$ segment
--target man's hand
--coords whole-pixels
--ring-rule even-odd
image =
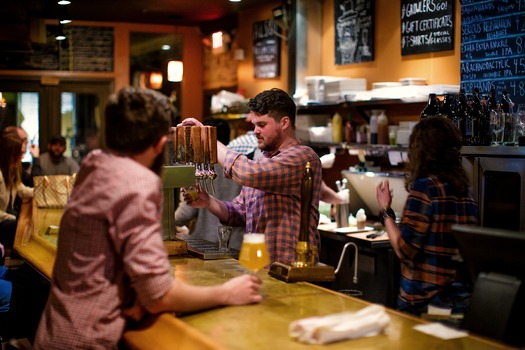
[[[196,185],[196,187],[186,188],[181,189],[182,194],[185,201],[189,206],[196,208],[207,208],[209,205],[211,200],[210,196],[206,191],[202,191],[199,185]]]
[[[131,319],[135,321],[138,321],[142,319],[147,312],[140,304],[136,299],[134,303],[131,307],[123,309],[122,312],[125,317]]]
[[[252,274],[245,274],[231,279],[223,284],[221,287],[224,291],[223,295],[225,299],[224,298],[223,305],[243,305],[253,303],[259,303],[262,299],[260,292],[261,282],[260,278]]]
[[[194,118],[186,118],[179,124],[176,126],[203,126],[203,124],[201,122]]]

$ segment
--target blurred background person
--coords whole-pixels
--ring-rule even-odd
[[[79,168],[79,164],[72,158],[64,156],[66,149],[66,139],[59,135],[52,136],[48,144],[48,152],[42,153],[40,157],[40,164],[44,175],[72,175],[78,172]]]
[[[180,226],[185,225],[189,227],[189,233],[191,236],[201,238],[211,242],[218,242],[217,231],[217,227],[221,225],[220,220],[205,208],[193,208],[186,203],[181,194],[181,199],[175,213],[175,225]],[[240,193],[242,186],[231,179],[224,178],[223,169],[219,164],[215,164],[214,167],[217,176],[213,181],[215,192],[213,195],[218,199],[230,201]],[[217,130],[217,140],[227,146],[230,138],[230,128],[228,124],[224,119],[214,118],[208,118],[203,121],[204,125],[216,126]],[[244,232],[245,234],[245,226],[240,227],[234,227],[229,246],[240,251]]]
[[[3,246],[0,262],[2,265],[6,256],[8,256],[12,248],[16,231],[17,219],[18,214],[14,209],[15,198],[18,196],[23,200],[33,198],[33,188],[28,187],[23,184],[20,177],[22,146],[22,142],[18,136],[8,135],[0,138],[0,168],[0,242]]]
[[[21,180],[24,185],[31,187],[33,187],[33,177],[42,175],[42,169],[40,165],[40,150],[38,144],[32,144],[29,146],[29,150],[32,157],[32,163],[22,162],[21,173]],[[29,143],[27,132],[23,128],[15,126],[7,126],[3,131],[2,135],[5,136],[9,135],[14,136],[18,136],[22,142],[22,147],[21,158],[23,158],[27,151],[27,147]]]
[[[450,120],[440,117],[431,117],[422,120],[414,127],[409,140],[408,159],[405,187],[409,192],[399,227],[395,221],[395,214],[390,207],[392,199],[388,180],[378,186],[376,190],[377,203],[381,209],[379,216],[384,225],[394,250],[401,263],[400,289],[397,308],[402,311],[419,316],[427,311],[429,304],[444,309],[448,309],[454,314],[463,314],[469,302],[471,287],[462,277],[464,266],[456,259],[459,254],[459,249],[450,225],[456,224],[475,225],[478,220],[478,207],[470,192],[470,182],[461,161],[462,138],[459,130]]]

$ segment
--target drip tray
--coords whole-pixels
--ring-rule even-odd
[[[187,244],[187,248],[188,254],[204,260],[226,259],[233,258],[238,259],[239,251],[231,248],[229,253],[219,252],[219,248],[217,243],[212,242],[199,238],[195,238],[188,235],[184,235],[183,239]]]

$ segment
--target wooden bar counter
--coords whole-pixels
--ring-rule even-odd
[[[184,328],[188,326],[202,335],[219,349],[257,350],[262,349],[382,349],[503,349],[509,347],[473,336],[449,340],[444,340],[416,331],[413,327],[426,321],[387,308],[391,321],[385,333],[375,336],[343,341],[324,345],[308,345],[297,342],[288,336],[288,327],[292,321],[313,316],[322,316],[335,313],[356,311],[370,304],[366,301],[341,294],[306,282],[286,283],[269,276],[265,270],[258,273],[263,281],[262,292],[264,299],[260,304],[225,307],[187,315],[179,315],[178,320],[183,320],[183,325],[177,324],[166,328],[165,332],[151,333],[152,327],[126,333],[125,338],[130,347],[140,349],[141,340],[151,348],[160,349],[170,349],[177,348],[179,334],[184,334]],[[235,259],[220,260],[202,260],[194,258],[173,258],[169,260],[175,269],[175,277],[191,284],[206,285],[220,283],[245,272]],[[166,327],[170,320],[156,321]],[[151,341],[158,341],[153,348]],[[156,339],[151,338],[149,334],[154,335]]]
[[[409,316],[387,308],[391,320],[386,332],[375,336],[343,341],[326,345],[307,345],[294,341],[288,334],[288,327],[292,321],[313,316],[323,316],[336,313],[356,311],[367,306],[369,302],[329,290],[306,282],[286,283],[269,276],[266,271],[259,271],[259,275],[263,282],[262,291],[264,298],[261,303],[251,305],[223,307],[197,313],[174,316],[168,313],[157,316],[151,316],[124,334],[125,344],[132,349],[243,349],[257,350],[262,349],[395,349],[462,349],[477,350],[510,348],[504,345],[475,336],[471,336],[450,340],[443,340],[414,330],[413,326],[426,322],[421,319]],[[51,211],[33,211],[30,202],[23,205],[16,238],[15,249],[22,258],[47,278],[51,278],[56,248],[53,249],[56,237],[47,237],[44,228],[59,224],[55,221],[61,216]],[[213,260],[203,260],[187,256],[170,257],[176,279],[196,285],[209,285],[221,283],[246,272],[235,259]]]

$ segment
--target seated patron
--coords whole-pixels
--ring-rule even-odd
[[[78,172],[79,168],[78,163],[74,159],[64,156],[64,153],[66,149],[66,139],[59,135],[58,135],[51,138],[48,144],[48,151],[40,155],[40,164],[42,169],[43,175],[72,175]]]

